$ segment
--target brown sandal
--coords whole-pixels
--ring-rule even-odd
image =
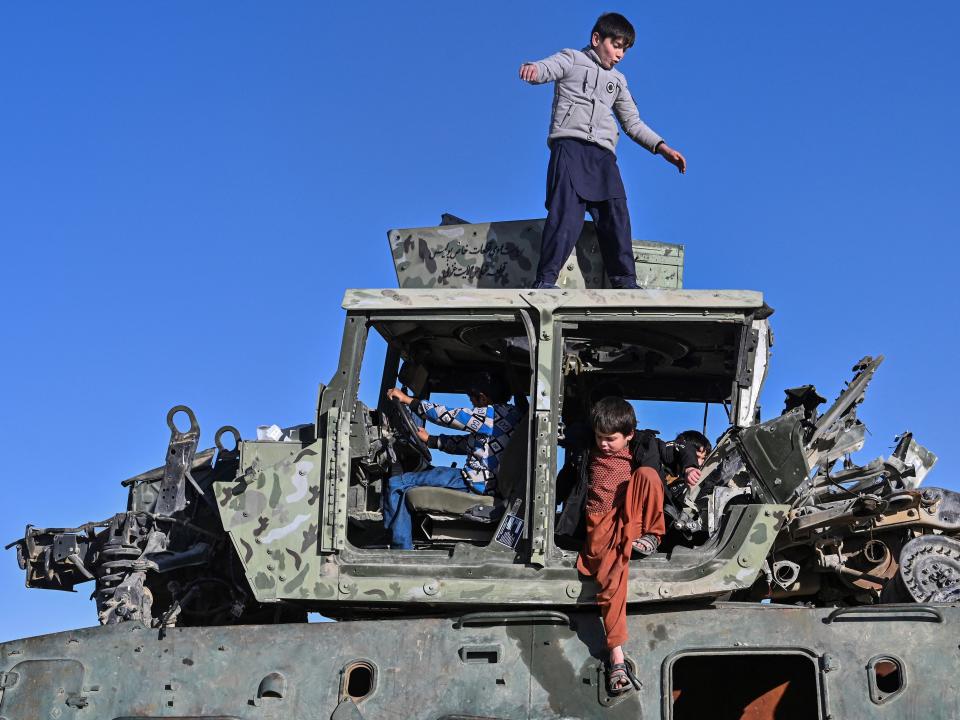
[[[632,684],[627,671],[625,663],[616,663],[607,665],[607,691],[609,695],[614,696],[622,694],[631,688]]]
[[[656,552],[661,540],[656,536],[651,534],[645,534],[632,542],[631,558],[641,558],[646,557]]]

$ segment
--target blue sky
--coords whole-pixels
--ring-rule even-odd
[[[583,44],[598,13],[618,8],[635,22],[639,39],[620,66],[648,123],[689,159],[687,176],[624,139],[619,154],[636,237],[686,244],[687,287],[761,289],[774,309],[775,351],[763,399],[766,417],[780,411],[783,388],[811,382],[832,398],[860,356],[881,353],[887,357],[859,413],[872,432],[860,460],[888,454],[895,434],[908,428],[941,459],[927,483],[958,489],[956,275],[960,198],[958,9],[955,3],[816,2],[647,3],[619,8],[587,2],[349,4],[224,2],[5,4],[0,11],[0,212],[2,329],[0,445],[6,494],[0,540],[14,540],[28,523],[57,527],[107,517],[125,506],[119,480],[162,463],[168,435],[163,416],[172,404],[187,403],[197,412],[207,446],[219,425],[235,424],[249,437],[258,423],[292,424],[311,420],[318,383],[328,380],[336,364],[344,288],[394,286],[385,230],[435,224],[443,211],[478,221],[542,216],[550,88],[526,86],[515,77],[520,62]],[[12,552],[0,556],[0,640],[95,623],[88,585],[75,595],[25,590]]]

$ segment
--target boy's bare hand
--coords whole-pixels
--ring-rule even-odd
[[[535,82],[538,74],[536,65],[531,63],[525,63],[520,66],[519,73],[520,79],[529,82]]]
[[[425,443],[429,440],[430,434],[422,427],[417,429],[417,434],[421,441]]]
[[[684,174],[686,169],[686,161],[683,155],[679,152],[670,147],[664,142],[659,145],[657,149],[658,154],[664,157],[667,161],[676,166],[681,174]]]
[[[701,473],[700,469],[693,467],[685,469],[685,482],[690,487],[696,486],[700,481],[701,477]]]
[[[397,400],[403,404],[408,405],[413,402],[413,398],[407,395],[397,388],[389,388],[386,393],[387,400]]]

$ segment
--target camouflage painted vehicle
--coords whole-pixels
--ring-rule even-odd
[[[124,481],[129,495],[125,512],[73,528],[28,528],[15,546],[30,587],[67,590],[92,580],[101,628],[0,644],[0,717],[420,717],[441,718],[588,717],[703,717],[858,717],[956,717],[960,708],[908,681],[922,667],[927,683],[948,683],[956,669],[960,590],[960,494],[918,486],[937,459],[905,432],[891,458],[856,466],[849,456],[863,445],[865,429],[855,413],[882,358],[860,360],[845,391],[828,408],[812,386],[788,390],[783,414],[761,423],[758,401],[771,350],[770,310],[758,292],[683,290],[683,247],[647,242],[634,245],[642,291],[604,289],[595,239],[589,223],[556,291],[522,290],[535,269],[540,220],[476,225],[460,222],[388,233],[401,289],[347,290],[340,362],[328,385],[321,386],[314,421],[244,440],[232,426],[217,430],[213,448],[199,451],[200,427],[191,409],[177,405],[166,417],[172,435],[163,466]],[[633,563],[629,590],[631,651],[643,688],[625,698],[607,697],[602,680],[602,631],[593,605],[597,588],[575,571],[577,539],[556,535],[558,472],[575,459],[564,448],[567,429],[585,415],[593,389],[613,382],[637,405],[667,402],[721,407],[730,424],[705,463],[702,483],[692,490],[668,489],[671,531],[657,554]],[[415,420],[383,398],[397,383],[422,398],[465,392],[472,371],[497,372],[529,409],[503,456],[495,497],[427,487],[409,491],[405,500],[416,520],[415,550],[390,550],[379,506],[383,483],[391,473],[439,463],[415,436]],[[930,647],[948,654],[952,662],[933,666],[923,660]],[[309,611],[347,622],[305,625]],[[893,641],[892,627],[910,627],[911,636]]]

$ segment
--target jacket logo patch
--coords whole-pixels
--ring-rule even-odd
[[[615,88],[615,87],[614,83],[610,82],[608,82],[606,86],[606,89],[608,93],[613,93]]]

